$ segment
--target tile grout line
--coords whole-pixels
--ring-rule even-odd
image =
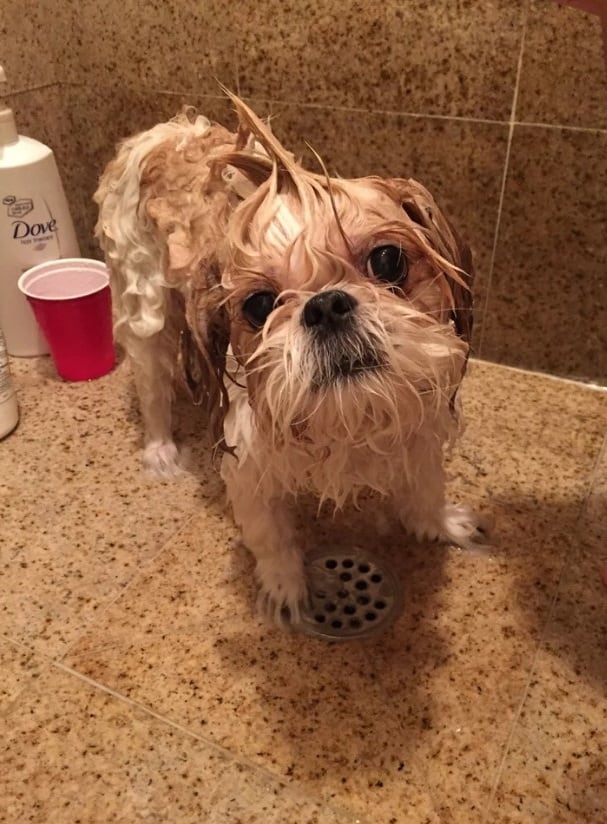
[[[0,95],[0,100],[24,95],[28,93],[42,90],[52,88],[56,86],[60,87],[64,84],[59,80],[22,88],[12,88],[7,91],[3,91]]]
[[[227,757],[232,761],[239,760],[231,751],[175,721],[169,717],[158,713],[150,707],[126,695],[115,690],[109,686],[90,677],[59,660],[52,661],[52,666],[67,674],[71,675],[91,687],[113,697],[130,706],[143,712],[147,715],[152,717],[207,745],[217,753]]]
[[[607,129],[596,127],[589,127],[559,124],[546,123],[533,121],[519,121],[515,120],[513,125],[529,128],[542,128],[555,130],[568,131],[596,134],[607,134]]]
[[[529,7],[529,0],[528,0],[523,13],[521,40],[519,51],[514,89],[510,116],[506,151],[499,198],[492,249],[490,260],[484,300],[481,312],[481,326],[478,347],[478,355],[482,354],[485,337],[487,314],[490,302],[490,298],[501,225],[507,180],[510,163],[510,158],[514,132],[520,82],[522,71]]]
[[[167,548],[187,527],[193,521],[197,514],[196,509],[175,532],[168,536],[157,551],[138,567],[128,581],[118,591],[114,596],[104,603],[101,609],[92,617],[90,621],[86,622],[78,636],[71,641],[59,655],[51,657],[54,664],[59,664],[70,654],[73,649],[82,639],[126,592],[136,582],[140,579],[145,572],[149,570],[160,556],[165,552]]]
[[[539,656],[543,650],[545,642],[562,588],[564,573],[568,558],[565,548],[558,572],[557,584],[549,606],[548,612],[537,642],[526,682],[507,737],[486,807],[483,815],[482,824],[490,824],[489,818],[503,775],[520,718],[530,692]],[[603,439],[590,475],[585,493],[581,501],[578,513],[572,524],[572,529],[578,526],[582,520],[587,510],[588,502],[593,492],[604,456],[607,456],[607,434]]]
[[[227,759],[230,765],[243,765],[261,777],[274,782],[283,782],[288,787],[292,794],[308,800],[314,801],[316,796],[306,793],[299,784],[291,784],[282,776],[246,758],[242,757],[205,736],[201,735],[166,716],[159,713],[144,704],[121,693],[102,683],[91,678],[60,661],[55,660],[50,662],[51,667],[73,677],[98,691],[106,694],[127,705],[197,741],[217,754]],[[333,805],[328,797],[322,798],[328,808],[337,812],[354,815],[353,811]],[[211,795],[212,799],[216,796],[223,777],[217,780],[217,784]],[[358,824],[366,823],[357,815]]]
[[[299,102],[287,101],[274,98],[266,98],[248,95],[242,99],[267,104],[310,109],[316,109],[349,113],[376,114],[406,117],[418,119],[426,119],[495,125],[507,126],[509,121],[495,119],[456,115],[448,115],[432,113],[400,110],[337,105],[330,102],[322,103]]]
[[[490,360],[475,355],[470,358],[471,365],[480,364],[493,368],[497,368],[514,372],[535,378],[544,379],[577,388],[581,391],[591,391],[601,393],[607,392],[607,384],[599,384],[586,380],[578,379],[551,373],[539,371]]]
[[[337,105],[330,102],[314,103],[303,101],[290,101],[273,98],[266,98],[248,95],[242,98],[246,101],[254,101],[288,107],[295,107],[348,113],[375,114],[420,119],[502,126],[511,126],[511,119],[507,120],[460,115],[450,115],[425,112]],[[150,95],[158,94],[170,97],[194,97],[198,99],[223,100],[227,102],[227,98],[223,94],[201,93],[189,89],[177,90],[164,88],[133,86],[124,86],[123,88]],[[582,132],[607,135],[607,128],[576,126],[569,124],[514,120],[514,125],[532,128]],[[61,80],[39,87],[12,92],[10,94],[21,94],[56,85],[80,88],[89,88],[87,84]],[[238,75],[237,93],[240,97],[240,79]]]

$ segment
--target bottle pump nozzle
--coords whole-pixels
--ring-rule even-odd
[[[11,144],[17,142],[18,138],[18,134],[13,112],[9,107],[5,105],[1,95],[0,97],[0,146]],[[0,64],[0,95],[5,94],[5,89],[3,88],[7,83],[6,75],[3,67]]]

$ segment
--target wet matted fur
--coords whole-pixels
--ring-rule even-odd
[[[302,555],[291,524],[290,503],[300,494],[310,494],[337,507],[371,489],[394,506],[405,528],[419,537],[442,538],[464,545],[483,536],[483,524],[470,510],[446,503],[443,450],[456,436],[460,418],[456,394],[466,368],[472,327],[471,256],[428,191],[414,180],[371,177],[349,180],[306,171],[244,102],[231,95],[240,122],[236,134],[189,111],[123,142],[102,178],[96,196],[100,214],[96,231],[111,271],[117,338],[132,360],[145,426],[144,462],[158,473],[173,473],[179,466],[171,428],[171,404],[178,363],[197,402],[203,406],[215,443],[225,448],[221,471],[243,540],[256,557],[263,604],[276,616],[296,615],[306,591]]]

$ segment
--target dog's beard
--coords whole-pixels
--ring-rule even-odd
[[[261,459],[272,463],[272,472],[279,477],[283,489],[295,493],[305,488],[323,499],[331,499],[339,506],[369,486],[384,495],[393,491],[398,480],[416,473],[408,457],[407,440],[426,429],[432,439],[448,440],[456,428],[449,405],[462,374],[467,346],[459,340],[449,325],[441,324],[388,295],[369,302],[360,302],[354,320],[338,333],[325,334],[302,327],[299,312],[283,313],[278,309],[246,367],[250,402],[257,427],[268,449]]]
[[[302,335],[304,339],[301,343],[303,354],[300,370],[303,386],[308,380],[310,391],[315,394],[336,388],[347,382],[358,381],[370,373],[378,371],[387,365],[386,356],[382,348],[380,339],[373,334],[358,328],[358,324],[348,324],[348,328],[344,329],[338,334],[315,331]]]

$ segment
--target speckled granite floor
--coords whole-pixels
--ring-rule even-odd
[[[126,365],[91,385],[60,384],[45,359],[13,362],[22,410],[20,429],[0,444],[0,822],[104,823],[109,822],[332,824],[430,824],[544,824],[600,822],[607,806],[607,592],[599,573],[607,558],[607,392],[475,362],[465,392],[469,424],[451,464],[453,496],[493,513],[497,522],[497,545],[487,553],[470,554],[448,547],[415,544],[396,532],[380,540],[360,515],[348,513],[336,521],[301,519],[308,543],[347,544],[354,540],[393,557],[404,590],[404,612],[393,628],[377,640],[336,645],[283,634],[254,616],[251,564],[223,510],[221,486],[199,437],[200,423],[183,406],[179,426],[194,471],[172,483],[147,480],[138,468],[139,427]]]

